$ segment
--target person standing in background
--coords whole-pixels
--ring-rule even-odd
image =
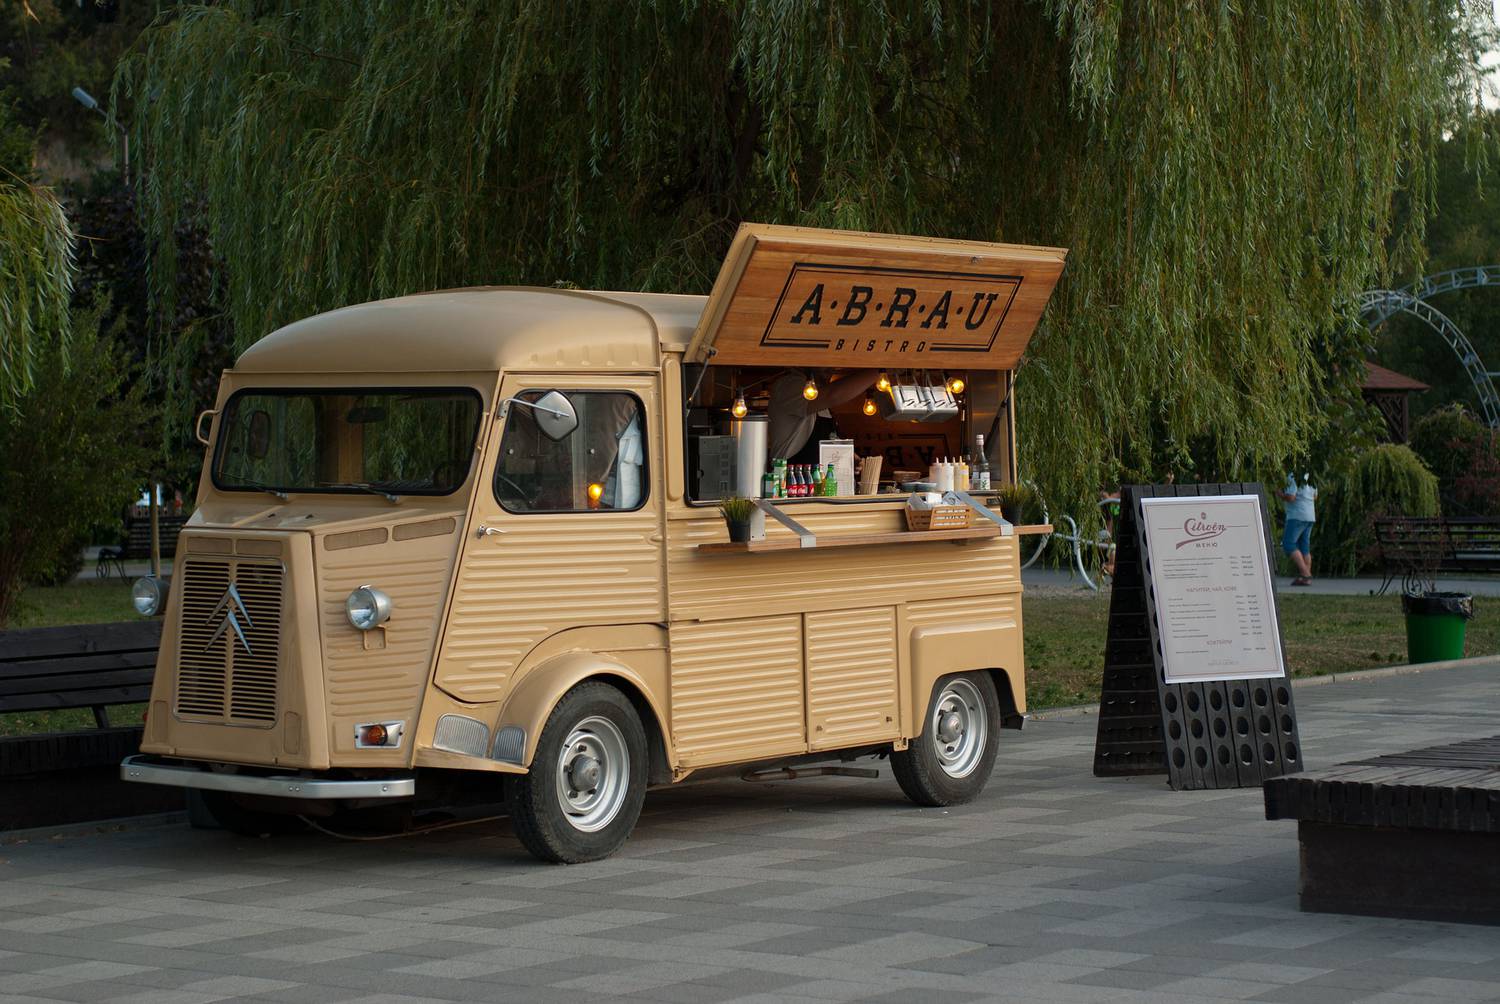
[[[1285,525],[1282,542],[1284,551],[1300,575],[1292,580],[1292,586],[1309,586],[1312,580],[1310,538],[1315,518],[1315,500],[1318,492],[1310,483],[1310,476],[1305,472],[1300,487],[1293,474],[1288,473],[1286,485],[1279,495],[1285,503]]]

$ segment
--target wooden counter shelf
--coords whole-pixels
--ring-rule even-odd
[[[960,543],[971,540],[990,539],[1000,536],[1000,527],[987,523],[982,526],[974,526],[964,529],[929,531],[899,531],[882,533],[840,534],[818,535],[814,546],[803,548],[799,539],[794,535],[740,543],[724,541],[699,544],[696,550],[702,554],[753,553],[780,552],[891,544],[908,544],[944,541]],[[1014,527],[1016,536],[1052,533],[1051,525],[1037,525],[1018,525]]]

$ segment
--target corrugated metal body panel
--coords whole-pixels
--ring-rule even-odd
[[[649,508],[636,513],[533,514],[503,518],[504,533],[469,543],[447,626],[436,684],[463,702],[495,701],[504,693],[510,673],[533,647],[557,631],[581,625],[662,622],[663,583],[660,560],[659,515]]]
[[[964,597],[933,602],[913,602],[906,607],[907,625],[912,628],[954,625],[976,627],[982,624],[992,624],[1002,627],[1016,627],[1018,623],[1019,594],[1006,594]]]
[[[946,596],[1019,592],[1020,583],[1015,536],[965,542],[902,543],[893,545],[744,554],[700,555],[697,544],[726,539],[724,523],[714,510],[694,510],[694,517],[669,520],[668,563],[669,601],[672,620],[733,617],[743,612],[747,599],[755,603],[757,611],[769,614],[896,605],[911,600],[939,599]],[[832,535],[905,530],[901,507],[882,503],[867,506],[829,504],[787,505],[784,511],[818,535]],[[767,537],[791,537],[791,532],[767,519]]]
[[[684,766],[699,767],[799,752],[807,750],[803,696],[802,618],[794,615],[704,623],[675,624],[670,628],[671,662],[671,728],[678,757]]]
[[[896,646],[896,617],[894,607],[811,613],[805,619],[808,733],[812,750],[838,748],[876,740],[895,738],[899,732],[898,668]]]
[[[392,719],[414,721],[432,662],[433,649],[447,590],[457,538],[451,535],[340,551],[318,553],[319,609],[326,698],[334,750],[352,752],[354,724]],[[372,630],[367,649],[365,636],[348,622],[345,600],[353,590],[367,583],[391,597],[393,613],[383,627]]]

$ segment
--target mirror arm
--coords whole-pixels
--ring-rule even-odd
[[[566,412],[556,409],[543,406],[514,397],[510,397],[502,401],[496,416],[496,420],[502,420],[507,416],[510,404],[518,404],[534,410],[565,418],[569,417]]]

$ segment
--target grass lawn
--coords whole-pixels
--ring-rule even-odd
[[[1382,597],[1291,594],[1279,597],[1288,664],[1295,678],[1400,664],[1406,661],[1405,627],[1398,594]],[[1028,591],[1023,607],[1029,707],[1036,709],[1098,701],[1107,626],[1108,594],[1062,594]],[[1467,626],[1466,657],[1500,653],[1500,623],[1485,614],[1486,599],[1477,598],[1478,615]]]
[[[1406,643],[1399,597],[1337,596],[1294,594],[1281,597],[1281,610],[1289,664],[1297,677],[1399,664],[1405,661]],[[1023,601],[1029,707],[1036,709],[1098,701],[1107,621],[1108,595],[1031,590]],[[128,620],[137,617],[130,604],[129,583],[83,581],[60,587],[28,589],[10,626],[20,628]],[[0,736],[93,727],[92,712],[82,709],[52,712],[0,714]],[[1467,656],[1500,653],[1500,622],[1485,615],[1485,600],[1480,598],[1480,614],[1467,626]],[[120,724],[139,723],[144,704],[110,708],[111,721]]]

